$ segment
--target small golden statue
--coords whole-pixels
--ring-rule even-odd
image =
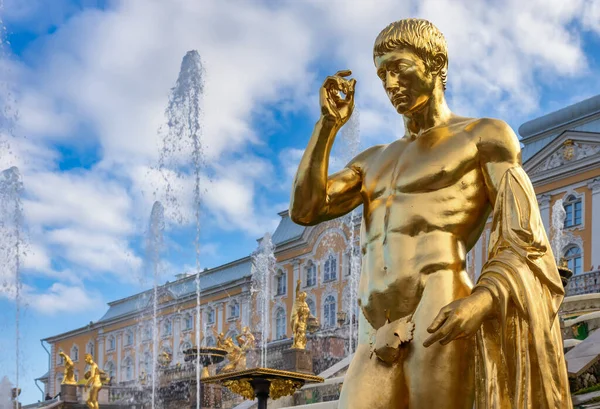
[[[236,337],[237,344],[233,341],[232,337],[225,338],[223,333],[217,334],[215,330],[215,334],[217,337],[217,347],[221,348],[227,351],[227,356],[229,363],[222,368],[221,372],[229,372],[242,370],[246,369],[247,363],[246,355],[248,351],[254,348],[255,338],[247,326],[242,329],[242,333]]]
[[[448,76],[448,54],[446,41],[440,30],[427,20],[410,18],[394,22],[382,30],[375,40],[372,60],[384,91],[397,113],[403,116],[405,135],[391,143],[370,147],[351,160],[342,170],[329,175],[329,157],[336,136],[353,114],[356,80],[350,78],[351,70],[342,70],[326,78],[319,91],[320,115],[299,165],[291,192],[290,218],[300,225],[313,226],[342,216],[363,205],[361,236],[363,259],[358,297],[360,307],[358,345],[342,387],[338,409],[388,408],[407,409],[435,408],[440,409],[480,409],[572,409],[558,314],[565,293],[543,224],[533,185],[522,167],[519,140],[509,125],[499,119],[462,117],[451,112],[444,95]],[[472,283],[466,272],[466,257],[479,238],[491,213],[493,218],[487,260],[476,284]]]
[[[63,358],[65,367],[64,372],[64,376],[61,384],[70,385],[76,385],[77,383],[74,376],[74,366],[73,362],[68,355],[66,355],[63,351],[59,351],[59,355]]]
[[[290,320],[293,337],[293,343],[291,348],[296,349],[305,349],[307,341],[306,334],[307,328],[307,324],[310,314],[310,310],[306,301],[307,293],[300,290],[301,280],[297,280],[296,295],[291,314]]]
[[[93,360],[92,356],[89,354],[85,354],[85,361],[90,367],[89,371],[87,371],[85,375],[86,379],[85,388],[86,392],[91,385],[86,403],[89,409],[99,409],[98,399],[98,395],[101,388],[103,384],[102,379],[103,371],[100,370],[98,366]]]

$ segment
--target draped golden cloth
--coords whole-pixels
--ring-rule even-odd
[[[476,369],[476,409],[571,409],[572,405],[558,317],[557,313],[564,296],[564,292],[553,254],[543,226],[534,190],[528,177],[519,165],[506,171],[499,186],[493,214],[493,223],[488,252],[488,261],[484,266],[476,287],[484,287],[491,292],[499,313],[497,319],[487,320],[477,334]]]

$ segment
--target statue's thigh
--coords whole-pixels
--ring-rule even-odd
[[[407,409],[407,394],[403,377],[402,364],[387,365],[378,360],[375,356],[371,358],[369,345],[360,344],[345,376],[338,409]]]
[[[415,325],[414,338],[409,345],[410,350],[406,358],[404,368],[406,375],[406,381],[409,395],[410,409],[472,409],[474,398],[474,360],[475,342],[474,338],[456,340],[446,345],[442,345],[438,342],[425,349],[423,342],[431,335],[426,330],[439,311],[439,300],[432,299],[430,304],[435,304],[435,308],[427,308],[426,304],[429,300],[423,299],[414,316]]]

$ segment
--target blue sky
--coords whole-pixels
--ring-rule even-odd
[[[128,1],[4,0],[2,18],[10,44],[4,44],[0,97],[7,103],[7,90],[12,90],[19,116],[11,136],[3,125],[2,138],[11,142],[12,153],[0,152],[0,170],[15,165],[21,169],[26,190],[23,200],[29,245],[23,272],[23,289],[26,306],[22,310],[20,383],[26,404],[41,397],[32,380],[47,371],[47,357],[38,340],[78,327],[100,318],[106,310],[106,303],[150,287],[151,280],[142,269],[142,242],[156,189],[159,199],[164,188],[152,168],[158,161],[158,128],[162,125],[169,91],[176,81],[181,60],[188,50],[198,49],[207,69],[204,128],[204,140],[211,181],[203,177],[202,267],[211,267],[245,256],[256,248],[256,239],[276,227],[279,211],[286,209],[293,172],[318,115],[317,89],[325,76],[349,67],[358,81],[356,99],[360,114],[361,146],[388,142],[402,135],[402,124],[387,100],[372,66],[371,47],[378,32],[393,20],[414,16],[428,18],[442,30],[448,40],[450,64],[447,95],[451,108],[461,115],[501,117],[516,129],[524,121],[600,93],[600,2],[587,0],[549,0],[492,2],[460,0],[380,1],[339,0],[265,1],[180,0],[164,2]],[[164,281],[194,265],[192,226],[170,224]],[[0,294],[0,341],[0,374],[15,378],[14,300],[9,290]],[[190,180],[184,181],[182,212],[189,213]],[[11,284],[11,271],[0,271],[4,283]],[[334,156],[345,154],[334,148]]]

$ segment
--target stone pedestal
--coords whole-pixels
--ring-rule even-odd
[[[76,403],[78,402],[77,393],[77,385],[61,384],[61,400],[67,403]]]
[[[314,374],[313,369],[312,352],[309,350],[301,349],[297,349],[289,348],[291,349],[284,350],[282,354],[283,361],[283,365],[282,369],[286,371],[299,372],[301,373]]]

